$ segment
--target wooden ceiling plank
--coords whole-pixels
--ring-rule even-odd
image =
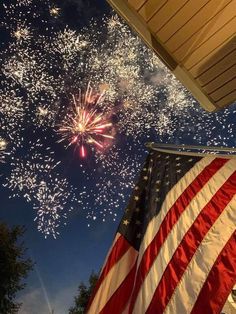
[[[136,11],[140,9],[145,3],[147,0],[127,0],[129,1],[128,2]],[[128,1],[126,0],[124,0],[126,1]]]
[[[190,73],[191,73],[193,77],[198,77],[209,69],[214,66],[230,53],[235,51],[236,47],[236,37],[232,37],[231,40],[227,40],[222,42],[221,46],[220,46],[215,50],[214,50],[202,59],[195,65],[190,69]]]
[[[162,42],[166,43],[170,37],[174,34],[189,21],[192,19],[195,14],[201,10],[201,8],[210,0],[198,0],[197,6],[196,4],[196,0],[189,0],[173,17],[157,34],[157,35],[161,40]]]
[[[145,19],[143,20],[148,21],[169,1],[167,0],[148,0],[145,4],[145,5],[141,7],[141,9],[137,12]]]
[[[218,89],[224,85],[235,77],[236,77],[236,65],[232,67],[231,67],[213,80],[209,83],[207,85],[203,86],[203,88],[206,92],[210,94],[211,93]],[[236,89],[236,86],[235,87]]]
[[[214,101],[217,101],[223,98],[232,92],[236,90],[236,77],[230,81],[223,86],[212,93],[211,92],[210,96]]]
[[[188,0],[171,0],[173,1],[168,1],[166,5],[159,10],[158,13],[153,16],[148,23],[148,25],[153,32],[155,33],[159,31],[178,11],[179,10],[183,7]]]
[[[229,94],[223,98],[221,100],[217,101],[217,105],[222,108],[230,104],[236,100],[236,90],[234,91],[233,91]]]
[[[222,74],[225,70],[227,70],[236,64],[236,52],[234,49],[232,52],[227,55],[221,60],[210,68],[197,78],[197,80],[201,86],[203,86],[207,84],[215,78]]]
[[[227,29],[227,24],[231,23],[232,31],[233,31],[235,32],[235,19],[235,13],[232,9],[222,11],[214,18],[210,21],[199,31],[193,36],[184,44],[176,51],[172,54],[180,61],[183,61],[184,59],[188,59],[189,54],[190,55],[199,48],[205,44],[205,46],[208,42],[210,40],[215,36],[217,36],[217,33],[221,31],[221,30],[225,28]]]
[[[222,43],[223,42],[235,36],[236,24],[236,18],[235,18],[231,20],[226,24],[212,36],[199,47],[195,50],[182,61],[184,65],[188,70],[196,64],[203,58],[207,55],[212,51],[218,48]]]
[[[167,41],[165,45],[170,52],[174,52],[179,48],[185,43],[195,34],[201,29],[212,19],[229,4],[232,0],[218,1],[220,0],[211,0],[211,1],[201,8],[201,9],[197,14],[193,16],[191,20],[184,25],[176,34]]]

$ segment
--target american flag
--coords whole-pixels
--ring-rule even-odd
[[[228,296],[236,282],[236,158],[220,158],[215,155],[202,156],[189,156],[173,153],[163,153],[156,151],[152,151],[147,158],[136,186],[121,221],[116,235],[103,267],[93,295],[90,301],[87,313],[92,314],[121,314],[125,313],[144,314],[164,313],[169,314],[203,314],[220,313]]]

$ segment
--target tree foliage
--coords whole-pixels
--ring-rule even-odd
[[[21,282],[23,278],[25,278],[29,271],[32,269],[33,265],[32,261],[28,258],[24,258],[25,252],[24,243],[19,241],[26,230],[21,226],[17,226],[10,228],[4,223],[0,222],[0,314],[12,314],[17,313],[20,306],[20,304],[15,301],[16,293],[24,288],[25,284]]]
[[[78,288],[78,294],[74,299],[74,301],[75,305],[69,309],[69,314],[84,314],[86,310],[86,309],[89,299],[92,294],[94,288],[98,279],[98,275],[92,272],[90,276],[88,285],[86,286],[82,281]]]

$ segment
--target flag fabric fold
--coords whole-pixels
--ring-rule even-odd
[[[87,313],[92,314],[156,314],[160,313],[179,314],[216,314],[221,312],[227,298],[236,282],[236,158],[219,158],[215,155],[210,155],[205,157],[181,155],[177,153],[162,153],[154,150],[148,156],[118,228],[117,233],[107,257],[94,292],[89,303]]]

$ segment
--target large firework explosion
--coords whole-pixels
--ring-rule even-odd
[[[1,136],[9,143],[11,154],[9,161],[10,172],[4,175],[4,186],[12,190],[12,196],[24,198],[31,204],[35,211],[35,219],[38,224],[38,230],[47,236],[51,234],[56,238],[60,225],[68,210],[82,209],[89,221],[101,218],[105,222],[108,216],[115,220],[133,184],[145,152],[144,142],[149,140],[176,143],[186,143],[230,146],[234,145],[235,123],[235,106],[218,113],[206,113],[158,59],[124,23],[115,15],[98,20],[93,19],[88,26],[75,28],[66,25],[62,17],[63,10],[55,2],[44,0],[9,0],[2,3],[4,12],[1,25],[5,33],[0,54],[1,72],[0,112]],[[94,103],[79,100],[89,81],[95,96]],[[64,149],[69,144],[78,144],[84,157],[85,147],[91,151],[83,161],[71,148],[64,154]],[[70,180],[66,171],[73,160],[79,180]],[[66,140],[59,144],[61,137]]]
[[[93,145],[101,149],[105,149],[105,139],[114,140],[114,136],[110,134],[112,126],[112,123],[108,119],[104,113],[104,92],[97,95],[94,94],[92,88],[89,83],[86,90],[83,94],[80,89],[78,96],[72,95],[73,101],[73,108],[66,116],[59,128],[59,133],[61,134],[61,138],[59,142],[63,141],[67,141],[69,146],[73,144],[80,149],[80,157],[85,158],[87,154],[86,145]]]

